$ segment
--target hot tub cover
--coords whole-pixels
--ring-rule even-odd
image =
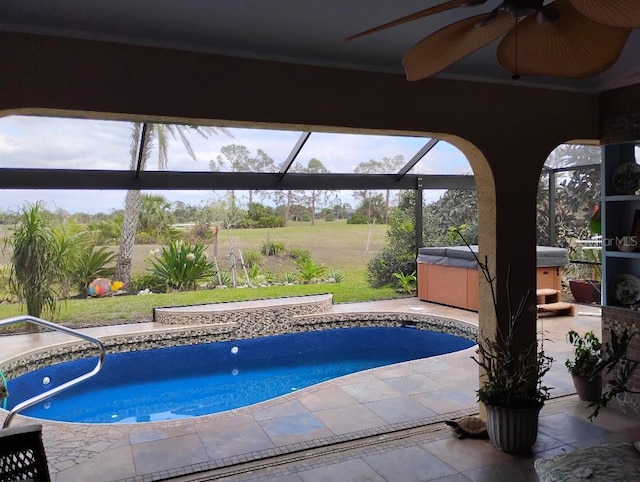
[[[419,254],[416,260],[420,263],[433,264],[466,268],[477,269],[477,262],[473,253],[478,254],[478,245],[472,245],[473,254],[467,246],[441,247],[425,247],[419,248]],[[564,266],[569,263],[568,250],[564,248],[560,248],[543,246],[537,246],[537,267],[547,267]]]

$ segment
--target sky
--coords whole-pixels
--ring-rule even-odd
[[[131,124],[127,122],[18,116],[0,118],[0,167],[79,169],[116,169],[125,170],[129,168]],[[407,162],[427,142],[429,138],[323,133],[313,133],[296,160],[305,164],[312,158],[319,159],[330,172],[341,173],[353,172],[358,163],[402,155]],[[229,128],[229,132],[233,137],[221,133],[206,139],[194,132],[188,136],[197,160],[190,159],[180,140],[170,141],[168,156],[168,169],[178,171],[209,171],[209,160],[217,159],[223,146],[234,144],[244,145],[253,156],[261,148],[279,165],[286,160],[300,135],[298,131]],[[15,212],[26,202],[44,201],[47,210],[61,209],[70,213],[108,213],[124,207],[125,191],[41,190],[0,190],[0,212]],[[458,149],[441,140],[418,164],[411,172],[422,174],[473,174],[468,161]],[[187,204],[196,205],[218,198],[223,194],[210,191],[152,191],[164,196],[172,202],[181,201]],[[342,203],[358,204],[351,191],[339,192]],[[444,191],[424,191],[425,203],[437,200]],[[147,169],[157,170],[157,150],[151,156]]]

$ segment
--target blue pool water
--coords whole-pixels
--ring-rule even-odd
[[[59,421],[91,423],[129,423],[167,420],[211,414],[249,405],[276,397],[340,376],[375,367],[457,351],[474,345],[471,341],[455,336],[405,327],[401,328],[349,328],[280,335],[252,339],[165,348],[107,355],[100,374],[21,413],[34,417]],[[22,401],[92,369],[96,363],[96,357],[59,364],[34,371],[9,381],[8,409]]]

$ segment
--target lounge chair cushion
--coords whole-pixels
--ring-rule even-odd
[[[598,481],[607,482],[615,480],[621,481],[632,480],[640,480],[640,442],[622,442],[620,443],[612,443],[578,449],[569,453],[539,459],[534,462],[534,467],[541,482],[578,481]]]

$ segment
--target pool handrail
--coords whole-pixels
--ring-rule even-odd
[[[22,402],[16,405],[8,414],[2,427],[3,429],[8,427],[14,417],[17,413],[80,383],[97,374],[102,368],[106,352],[104,345],[99,339],[70,328],[65,327],[30,315],[22,315],[20,316],[8,318],[0,321],[0,327],[8,326],[17,323],[26,322],[41,326],[77,337],[83,340],[97,345],[100,351],[98,361],[93,370]]]

